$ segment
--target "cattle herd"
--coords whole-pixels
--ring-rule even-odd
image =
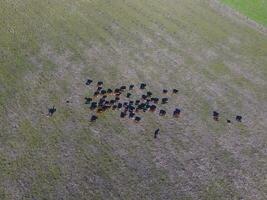
[[[100,114],[111,110],[120,112],[120,118],[128,118],[132,120],[137,123],[142,120],[141,114],[147,112],[151,112],[161,116],[167,115],[167,111],[159,107],[162,105],[168,104],[169,100],[167,94],[170,93],[173,95],[177,95],[179,91],[178,89],[173,89],[170,91],[167,89],[163,89],[161,93],[162,93],[163,97],[158,97],[154,96],[152,92],[147,90],[147,83],[141,83],[136,86],[132,84],[128,86],[124,85],[114,89],[108,88],[104,88],[104,84],[103,81],[99,81],[92,87],[93,81],[94,80],[88,79],[85,84],[87,86],[95,89],[91,97],[85,97],[85,103],[94,114],[90,117],[90,122],[95,122],[99,118]],[[181,108],[175,108],[172,113],[172,118],[179,118],[181,113]],[[220,114],[217,111],[213,111],[213,119],[218,122]],[[55,105],[54,107],[48,109],[48,116],[52,116],[56,111]],[[237,122],[242,122],[242,116],[238,115],[235,118]],[[135,95],[133,93],[135,89],[135,91],[140,90],[138,98],[134,98]],[[159,128],[155,132],[155,137],[159,132]],[[227,119],[227,123],[232,123],[231,120]]]

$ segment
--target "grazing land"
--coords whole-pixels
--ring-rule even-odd
[[[267,0],[220,0],[224,3],[232,7],[241,13],[247,16],[251,19],[265,26],[267,26]]]
[[[250,199],[267,200],[267,133],[267,36],[232,17],[224,16],[211,7],[208,0],[22,0],[0,0],[0,7],[0,199],[6,200],[61,199]],[[147,112],[139,123],[134,123],[130,120],[120,118],[119,112],[106,112],[101,114],[96,122],[90,123],[92,113],[83,98],[93,96],[93,88],[96,81],[104,81],[104,87],[114,88],[124,85],[147,83],[147,90],[158,96],[162,95],[162,90],[176,88],[180,90],[177,96],[166,94],[170,99],[168,104],[162,106],[169,113],[164,117]],[[266,8],[259,7],[255,20],[266,24]],[[177,107],[181,108],[180,119],[175,119],[169,114]],[[51,118],[47,116],[48,109],[55,105],[56,111]],[[214,121],[212,116],[213,110],[220,113],[219,121]],[[235,115],[243,115],[242,123],[235,121]],[[153,137],[154,131],[160,127],[160,133],[157,139]],[[88,78],[95,82],[89,88],[85,83]],[[241,3],[241,8],[250,15],[251,11]],[[136,89],[132,99],[140,92]],[[226,123],[227,119],[231,120],[232,124]]]

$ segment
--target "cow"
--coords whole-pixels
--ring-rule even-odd
[[[116,88],[114,91],[115,94],[120,93],[122,91],[120,89]]]
[[[115,104],[115,100],[110,100],[110,104],[112,105]]]
[[[95,122],[98,118],[97,116],[93,115],[90,120],[91,122]]]
[[[123,107],[128,107],[128,102],[124,102],[123,105]]]
[[[155,130],[154,135],[155,140],[159,134],[160,130],[159,128]]]
[[[129,90],[133,90],[134,86],[135,85],[130,85],[129,88]]]
[[[178,117],[180,116],[181,110],[178,108],[177,107],[173,113],[173,117],[179,118]]]
[[[126,90],[126,86],[121,86],[120,89],[122,91]]]
[[[231,120],[227,119],[227,123],[231,123]]]
[[[103,95],[105,95],[107,93],[106,90],[102,90],[101,93]]]
[[[98,87],[97,90],[99,92],[104,88],[102,87]]]
[[[117,92],[119,93],[115,93],[116,97],[119,97],[121,94],[121,92]]]
[[[148,91],[147,94],[148,97],[151,97],[152,96],[152,92]]]
[[[118,105],[113,105],[112,108],[114,110],[116,110],[117,106]]]
[[[99,98],[98,105],[100,106],[104,105],[105,101],[105,99],[101,98],[100,100]]]
[[[121,118],[125,118],[126,114],[125,112],[121,112],[120,115]]]
[[[139,105],[140,104],[140,100],[136,100],[135,103],[135,105]]]
[[[94,97],[96,97],[100,94],[99,93],[97,90],[94,94]]]
[[[158,104],[159,98],[154,98],[156,97],[152,98],[151,97],[151,101],[152,101],[156,104]]]
[[[107,95],[103,95],[102,98],[105,99],[107,98]]]
[[[159,115],[161,116],[165,116],[166,115],[166,111],[164,110],[160,110]]]
[[[213,111],[213,119],[216,121],[220,120],[219,119],[219,113],[217,111]]]
[[[236,121],[241,122],[242,122],[242,116],[238,115],[236,117]]]
[[[129,114],[129,118],[132,118],[133,119],[135,115],[135,113],[131,112]]]
[[[174,89],[173,90],[173,94],[177,94],[179,91],[180,90]]]
[[[133,105],[134,103],[134,101],[129,101],[129,105]]]
[[[126,97],[129,98],[130,98],[132,94],[131,93],[127,93]]]
[[[86,85],[89,86],[93,81],[89,79],[88,80],[87,78]]]
[[[135,122],[137,123],[141,121],[141,117],[137,116],[135,118]]]
[[[53,107],[48,109],[48,114],[49,116],[53,116],[53,115],[56,111],[56,109],[54,105]]]
[[[168,102],[168,98],[162,98],[161,104],[167,104]]]
[[[85,97],[85,104],[90,104],[92,100],[92,98]]]
[[[115,99],[115,101],[119,101],[120,99],[120,97],[116,96]]]
[[[147,99],[147,96],[146,95],[142,95],[142,99],[145,100]]]
[[[151,105],[150,107],[150,111],[152,112],[156,112],[155,111],[157,107],[156,105]]]
[[[146,88],[146,84],[145,83],[141,83],[140,88],[141,90],[142,88],[142,90]]]
[[[168,93],[168,90],[167,89],[163,89],[163,93],[166,94]]]
[[[118,103],[118,109],[121,109],[123,105],[121,104],[123,103]]]
[[[92,110],[96,109],[97,107],[97,102],[92,102],[90,108]]]
[[[109,88],[108,90],[107,88],[107,93],[110,94],[112,94],[113,90]]]
[[[97,85],[100,86],[104,85],[103,84],[103,81],[98,81]]]

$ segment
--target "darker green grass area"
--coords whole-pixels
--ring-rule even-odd
[[[248,0],[222,0],[222,2],[232,7],[237,10],[241,13],[247,16],[251,19],[265,26],[267,26],[267,1],[265,0],[252,0],[254,1]]]

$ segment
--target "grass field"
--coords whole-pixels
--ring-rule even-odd
[[[241,13],[247,16],[251,19],[265,26],[267,26],[267,0],[220,0],[224,3],[232,7],[237,10]]]
[[[197,199],[267,199],[267,184],[266,180],[267,162],[267,91],[267,37],[256,30],[252,29],[230,17],[225,17],[211,8],[206,0],[75,0],[0,0],[0,180],[0,199],[12,200],[29,199]],[[84,102],[84,97],[93,93],[84,85],[87,78],[104,81],[106,86],[113,87],[144,82],[148,83],[148,89],[157,94],[164,88],[178,88],[180,92],[177,98],[172,98],[164,108],[170,113],[176,106],[182,107],[182,115],[178,121],[169,116],[163,118],[147,113],[141,123],[136,125],[126,120],[120,120],[119,113],[111,112],[103,114],[96,123],[89,123],[91,114]],[[244,118],[242,123],[227,124],[226,119],[233,119],[239,113]],[[47,118],[47,110],[51,105],[56,105],[57,111],[53,117]],[[219,110],[222,119],[218,122],[214,122],[211,115],[213,110]],[[158,126],[161,130],[160,138],[153,140],[153,132]],[[72,103],[66,105],[66,99]]]

